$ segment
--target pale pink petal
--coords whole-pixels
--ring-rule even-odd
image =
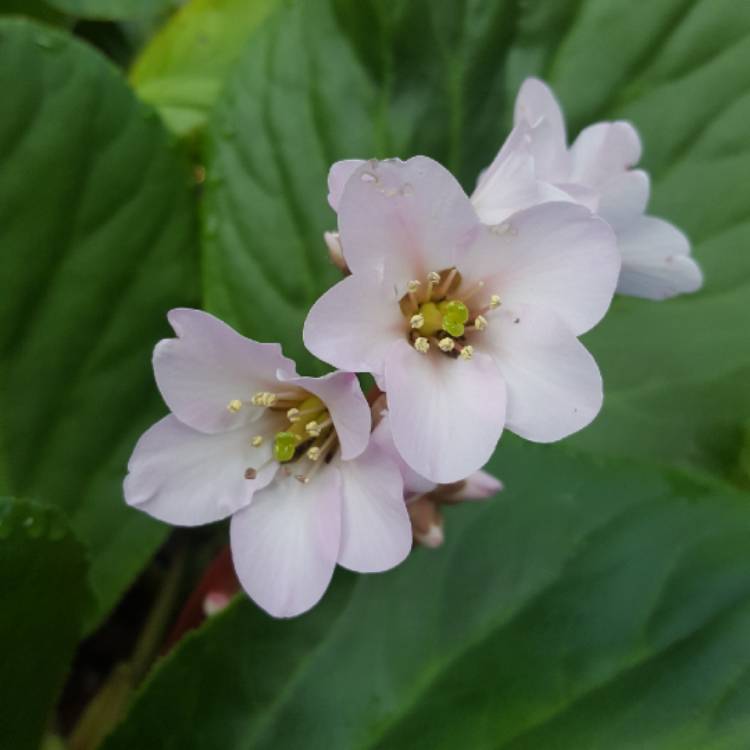
[[[481,470],[470,475],[456,492],[450,495],[450,500],[482,500],[493,496],[502,490],[505,487],[501,481],[485,471]]]
[[[304,325],[303,336],[306,347],[317,357],[337,367],[356,372],[372,372],[377,374],[382,368],[386,352],[396,339],[404,337],[408,327],[408,322],[400,311],[397,297],[393,290],[382,283],[378,272],[369,271],[353,274],[337,283],[317,300],[309,312]]]
[[[650,181],[648,175],[641,170],[629,170],[618,175],[604,184],[601,189],[599,204],[597,213],[609,223],[613,228],[617,232],[639,218],[645,211],[649,196],[650,188]]]
[[[251,433],[245,428],[214,434],[200,432],[183,424],[170,414],[150,428],[139,440],[130,459],[124,485],[125,501],[158,519],[176,525],[193,526],[212,522],[225,518],[248,504],[254,492],[265,487],[272,479],[278,467],[274,462],[266,463],[270,457],[270,447],[253,448],[250,444]],[[246,471],[250,468],[258,469],[256,479],[246,479]]]
[[[257,493],[249,506],[232,517],[230,532],[233,561],[240,582],[247,593],[262,608],[275,617],[293,617],[309,609],[319,601],[331,580],[339,550],[341,527],[341,485],[339,473],[334,467],[329,466],[321,469],[307,485],[293,478],[282,475],[266,489]]]
[[[579,135],[572,146],[570,151],[573,163],[570,181],[593,187],[600,187],[610,179],[632,167],[640,160],[642,150],[640,138],[636,130],[630,123],[623,121],[601,122],[585,128]]]
[[[276,385],[276,372],[280,369],[294,373],[294,363],[283,355],[279,344],[259,343],[244,337],[215,317],[202,311],[184,308],[170,310],[168,318],[178,338],[161,340],[154,350],[153,365],[158,387],[167,405],[180,421],[203,432],[213,433],[232,429],[260,416],[263,410],[249,405],[235,412],[228,410],[229,403],[236,400],[244,402],[249,400],[256,391],[273,390]]]
[[[389,417],[387,413],[382,416],[381,420],[374,429],[371,438],[371,442],[385,452],[395,461],[401,473],[404,487],[404,492],[407,497],[424,494],[436,489],[436,483],[423,477],[411,468],[396,449],[393,439]]]
[[[396,448],[408,464],[422,476],[433,481],[446,483],[460,480],[479,468],[489,459],[501,434],[505,418],[505,385],[498,368],[489,357],[478,351],[470,361],[454,359],[437,351],[421,354],[404,341],[399,341],[390,349],[386,360],[385,375],[391,427]]]
[[[489,325],[482,335],[486,336],[496,362],[507,384],[507,428],[526,439],[538,442],[553,442],[577,431],[589,424],[599,412],[602,402],[602,383],[599,371],[594,359],[568,328],[554,315],[538,308],[518,306],[512,310],[501,308],[491,315]]]
[[[362,391],[357,378],[353,373],[337,371],[318,378],[297,376],[291,379],[280,374],[280,380],[303,389],[316,396],[324,403],[330,415],[338,437],[342,459],[347,460],[355,458],[365,450],[369,441],[371,428],[371,415],[369,406]]]
[[[540,196],[546,202],[558,201],[562,200],[575,202],[585,207],[594,213],[598,212],[600,200],[600,195],[599,190],[576,183],[570,183],[560,182],[551,187],[545,183],[540,188]]]
[[[601,319],[611,302],[620,268],[620,258],[613,231],[606,222],[594,216],[586,209],[572,203],[547,203],[515,214],[504,225],[488,229],[469,255],[460,270],[468,287],[482,279],[485,296],[498,294],[504,306],[537,305],[555,313],[577,334],[587,331]]]
[[[690,256],[690,245],[686,236],[674,226],[664,220],[648,216],[642,216],[618,232],[618,240],[623,262],[618,288],[619,293],[650,299],[660,300],[684,293],[694,292],[702,286],[703,278],[700,267]]]
[[[528,149],[528,143],[530,126],[524,122],[514,128],[489,167],[481,173],[476,187],[471,197],[471,201],[481,221],[486,224],[496,224],[503,221],[514,212],[540,203],[539,188],[534,169],[534,159]]]
[[[337,212],[342,193],[348,180],[354,173],[364,162],[364,160],[354,159],[349,159],[336,162],[330,168],[328,176],[328,202],[332,209]]]
[[[468,198],[457,181],[443,166],[426,157],[418,156],[403,162],[398,160],[370,161],[360,167],[347,183],[339,205],[339,230],[345,258],[352,273],[374,270],[382,270],[387,287],[396,286],[399,297],[403,294],[409,279],[425,280],[427,273],[453,267],[479,228],[479,222]]]
[[[388,454],[375,445],[371,443],[366,452],[353,461],[340,461],[338,465],[342,479],[342,531],[338,562],[344,567],[359,572],[378,572],[390,569],[404,560],[410,552],[412,539],[411,526],[405,503],[403,482],[398,467]]]
[[[514,114],[514,126],[524,122],[531,126],[529,149],[535,160],[536,175],[538,179],[549,182],[563,182],[568,180],[570,169],[570,159],[567,149],[565,125],[562,111],[551,89],[539,79],[527,78],[522,85],[516,99]]]

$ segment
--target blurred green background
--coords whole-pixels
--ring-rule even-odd
[[[750,746],[750,34],[750,2],[740,0],[198,0],[0,0],[0,607],[0,749],[38,748],[325,749],[391,748],[745,750]],[[188,636],[164,659],[154,661],[167,628],[224,537],[224,529],[178,533],[125,506],[120,487],[136,436],[164,412],[150,369],[151,348],[168,330],[164,313],[175,305],[203,306],[255,339],[276,341],[310,373],[322,368],[302,349],[301,326],[310,303],[337,278],[321,239],[336,221],[326,202],[326,170],[337,158],[428,154],[454,171],[468,191],[506,137],[517,87],[531,73],[551,83],[566,110],[571,136],[591,121],[627,117],[640,129],[653,186],[651,210],[686,230],[707,278],[703,291],[663,303],[621,298],[586,342],[604,371],[606,407],[592,426],[560,445],[539,448],[504,435],[490,467],[508,486],[498,498],[449,513],[443,549],[417,550],[401,568],[376,577],[339,574],[321,606],[293,622],[273,621],[242,598]]]

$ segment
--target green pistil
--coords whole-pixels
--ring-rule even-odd
[[[275,435],[273,451],[274,458],[281,463],[287,462],[293,459],[297,447],[302,440],[299,436],[290,432],[280,432]]]
[[[427,302],[420,305],[418,312],[424,320],[423,324],[418,328],[420,335],[430,337],[442,329],[455,338],[464,335],[464,324],[468,321],[470,314],[466,305],[458,300],[446,300],[437,304],[433,302]]]
[[[424,321],[423,325],[419,329],[420,333],[425,336],[429,336],[434,334],[442,328],[443,321],[443,317],[435,303],[431,302],[427,302],[422,304],[419,309],[419,314],[423,315]]]

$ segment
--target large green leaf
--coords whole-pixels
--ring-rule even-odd
[[[170,20],[143,51],[133,66],[130,79],[139,96],[157,108],[168,126],[176,133],[184,135],[202,127],[220,92],[228,71],[239,55],[247,39],[274,7],[280,4],[280,0],[191,0]]]
[[[124,505],[121,488],[127,458],[138,433],[163,412],[150,371],[150,352],[156,340],[168,331],[164,315],[171,306],[193,300],[196,270],[195,219],[186,170],[154,112],[135,98],[115,69],[95,51],[57,32],[22,21],[0,22],[0,86],[10,106],[0,121],[0,225],[3,229],[0,272],[0,442],[6,450],[7,482],[12,494],[37,498],[63,508],[91,558],[91,579],[100,615],[113,603],[163,539],[166,528]]]
[[[489,502],[462,507],[449,514],[446,546],[436,551],[417,550],[403,566],[387,574],[359,578],[347,602],[340,591],[318,611],[291,623],[274,623],[245,600],[215,619],[166,661],[141,692],[125,722],[106,745],[106,750],[148,746],[191,749],[317,748],[328,750],[423,748],[513,748],[577,750],[746,748],[750,742],[750,644],[750,520],[745,497],[687,477],[618,463],[597,462],[550,448],[531,448],[510,443],[493,462],[509,489]]]
[[[0,655],[0,746],[14,750],[37,750],[55,696],[59,690],[80,634],[88,598],[84,549],[69,531],[62,512],[55,508],[28,501],[0,497]]]
[[[168,10],[176,4],[176,0],[45,0],[49,5],[70,15],[99,20],[119,20],[143,18]]]
[[[540,74],[551,80],[569,114],[572,132],[599,118],[630,117],[645,139],[645,166],[654,172],[653,210],[687,229],[706,272],[706,287],[700,294],[660,303],[618,298],[605,322],[587,339],[605,375],[606,408],[594,427],[576,438],[589,450],[653,457],[733,474],[740,450],[739,429],[750,414],[750,353],[745,322],[750,285],[750,214],[747,122],[750,111],[750,6],[729,0],[656,0],[645,5],[609,0],[552,3],[470,2],[451,3],[314,0],[280,12],[253,36],[216,113],[209,134],[207,199],[205,203],[206,304],[259,339],[280,339],[291,354],[311,367],[298,333],[309,305],[337,276],[327,262],[320,236],[335,220],[325,201],[326,168],[337,158],[427,153],[454,169],[469,190],[506,135],[514,92],[525,75]]]

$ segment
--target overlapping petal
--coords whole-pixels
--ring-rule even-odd
[[[251,419],[259,417],[262,411],[249,405],[235,413],[226,407],[232,400],[249,401],[254,392],[275,389],[277,370],[294,374],[294,362],[283,356],[280,345],[260,343],[246,338],[229,326],[208,313],[195,309],[179,308],[169,311],[168,318],[178,338],[161,340],[154,350],[153,365],[158,387],[168,407],[180,421],[198,430],[210,433],[233,429]]]
[[[388,454],[372,443],[366,452],[353,461],[343,461],[338,464],[342,479],[342,521],[341,542],[338,561],[342,566],[358,572],[378,572],[392,568],[404,560],[410,551],[412,538],[411,526],[404,499],[404,484],[398,467]]]
[[[158,519],[175,525],[190,526],[213,522],[227,517],[250,503],[253,492],[263,488],[273,479],[277,466],[273,463],[262,466],[270,457],[269,447],[251,448],[249,441],[250,434],[245,427],[217,434],[208,434],[195,430],[169,415],[148,429],[139,440],[130,459],[124,485],[125,501]],[[256,479],[246,479],[247,468],[259,468]]]
[[[398,296],[402,296],[409,279],[423,279],[429,272],[453,267],[475,237],[479,227],[478,219],[467,196],[451,173],[432,159],[418,155],[406,161],[394,160],[365,162],[347,182],[339,204],[339,229],[344,255],[353,274],[374,270],[382,271],[385,285],[396,287]]]
[[[314,606],[322,596],[330,582],[339,552],[341,533],[341,481],[338,471],[329,466],[321,469],[313,482],[304,485],[291,476],[280,478],[255,496],[251,505],[232,516],[230,531],[232,554],[236,572],[243,587],[258,605],[275,617],[293,617]]]
[[[480,353],[468,361],[457,361],[444,355],[428,356],[420,354],[405,341],[398,341],[389,351],[386,359],[385,376],[394,442],[405,461],[422,476],[436,482],[453,482],[464,478],[482,466],[490,457],[500,436],[505,420],[505,384],[498,368],[490,358]]]
[[[603,398],[601,377],[594,359],[562,321],[553,314],[542,309],[518,305],[512,309],[501,309],[492,315],[488,329],[484,331],[488,347],[505,381],[507,389],[507,428],[524,438],[537,442],[551,442],[559,440],[581,429],[590,423],[599,412]]]
[[[503,304],[511,308],[517,305],[535,305],[555,313],[576,335],[587,331],[599,321],[609,307],[617,282],[621,262],[613,231],[606,222],[594,216],[586,209],[571,203],[547,203],[515,214],[503,227],[486,229],[481,241],[475,246],[460,269],[468,284],[483,281],[485,292],[499,295]]]

